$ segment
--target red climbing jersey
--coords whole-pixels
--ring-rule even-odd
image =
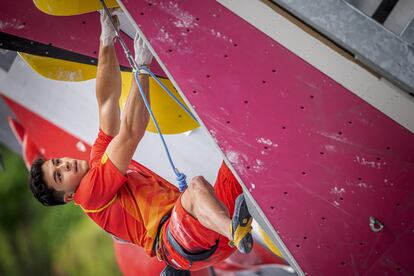
[[[152,249],[160,220],[171,211],[180,194],[176,187],[145,167],[135,162],[131,162],[125,175],[121,174],[105,153],[106,148],[113,138],[100,131],[92,149],[89,163],[90,169],[81,182],[75,194],[75,204],[80,205],[83,210],[91,219],[108,232],[124,240],[138,245],[144,248],[147,255],[153,256]]]
[[[207,229],[182,208],[180,194],[177,188],[150,170],[135,162],[131,162],[125,176],[118,170],[105,153],[106,149],[112,138],[101,131],[92,148],[90,162],[90,169],[81,182],[75,194],[75,204],[79,205],[88,216],[109,233],[121,239],[138,245],[144,248],[147,255],[154,256],[153,246],[157,233],[159,223],[164,216],[171,212],[171,217],[162,225],[157,251],[158,258],[179,269],[198,270],[224,260],[236,250],[228,245],[228,239],[211,230]],[[238,195],[242,193],[242,188],[224,163],[220,169],[214,188],[218,199],[223,202],[228,209],[230,214],[233,214],[235,201]],[[218,247],[214,254],[207,260],[194,262],[190,266],[188,261],[179,255],[168,242],[165,231],[168,226],[174,238],[186,252],[196,253],[210,249],[218,240]]]

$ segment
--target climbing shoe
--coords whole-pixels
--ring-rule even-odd
[[[250,214],[248,210],[246,202],[243,193],[236,198],[234,214],[233,215],[232,221],[230,226],[231,228],[232,239],[229,243],[230,246],[236,246],[238,250],[242,253],[247,254],[252,250],[253,244],[253,239],[251,233],[252,216]]]

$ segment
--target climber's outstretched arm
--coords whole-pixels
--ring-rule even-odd
[[[132,85],[124,110],[121,120],[120,128],[119,132],[110,143],[106,151],[110,159],[119,170],[124,175],[138,144],[144,135],[149,121],[149,114],[146,108],[143,100],[138,88],[136,81],[133,76]],[[142,39],[135,38],[134,42],[135,48],[135,60],[138,65],[149,65],[152,60],[152,55]],[[149,103],[149,78],[147,74],[139,74],[138,79],[145,95]]]
[[[107,134],[111,136],[115,136],[118,134],[120,126],[120,115],[119,100],[121,93],[121,78],[119,66],[114,47],[114,45],[103,46],[101,42],[96,81],[96,96],[98,104],[100,129]]]
[[[120,110],[118,102],[121,95],[121,89],[122,85],[120,69],[114,46],[115,30],[108,16],[103,12],[101,12],[100,20],[101,22],[101,27],[100,44],[96,82],[96,95],[99,111],[99,119],[100,129],[107,134],[111,136],[114,136],[118,134],[120,125]],[[119,29],[119,22],[115,15],[113,19]]]
[[[121,121],[120,130],[119,132],[110,143],[106,151],[113,164],[118,168],[121,173],[125,174],[126,171],[138,144],[144,135],[149,119],[149,115],[142,99],[135,80],[132,80],[132,85],[124,110]],[[140,74],[139,79],[140,83],[147,98],[149,99],[149,79],[147,74]]]

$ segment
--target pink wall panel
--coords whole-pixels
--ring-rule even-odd
[[[99,39],[101,31],[99,13],[95,12],[81,15],[71,16],[53,16],[45,14],[36,8],[32,0],[24,0],[12,1],[0,0],[0,31],[20,37],[67,50],[95,58],[98,58],[99,43]],[[127,67],[130,67],[123,50],[121,46],[117,43],[116,47],[120,64]],[[165,76],[159,65],[154,61],[152,68],[155,74],[161,76]],[[123,34],[124,40],[133,54],[133,40]]]
[[[100,26],[99,15],[97,12],[70,17],[52,16],[46,14],[37,9],[31,0],[8,1],[0,0],[1,19],[0,27],[0,31],[46,44],[50,43],[54,46],[60,48],[93,57],[97,57],[99,46]],[[119,58],[122,65],[128,66],[128,63],[123,54],[122,48],[118,47]],[[132,46],[132,42],[129,38],[128,44]]]
[[[122,1],[146,36],[168,70],[188,99],[233,166],[304,272],[313,275],[394,274],[402,271],[414,275],[414,265],[408,258],[414,245],[414,206],[412,202],[414,195],[414,135],[310,65],[214,1],[164,0],[132,1]],[[369,228],[369,216],[376,216],[386,227],[376,234]]]

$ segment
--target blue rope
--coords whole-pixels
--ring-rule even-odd
[[[164,84],[157,78],[153,72],[146,67],[144,66],[140,67],[140,69],[142,69],[149,73],[152,77],[164,90],[176,103],[180,105],[182,109],[184,109],[191,118],[197,123],[198,123],[198,120],[196,118],[186,106],[180,102],[180,101]]]
[[[170,164],[176,176],[176,178],[180,192],[184,192],[187,187],[186,175],[180,172],[175,166],[170,154],[168,147],[155,117],[153,113],[146,97],[143,91],[143,89],[138,79],[139,70],[135,70],[134,77],[145,105],[153,121],[158,133],[163,145],[168,158]],[[140,66],[139,69],[143,69],[149,73],[161,86],[178,104],[197,122],[197,121],[193,114],[168,90],[158,79],[148,68],[144,66]]]

